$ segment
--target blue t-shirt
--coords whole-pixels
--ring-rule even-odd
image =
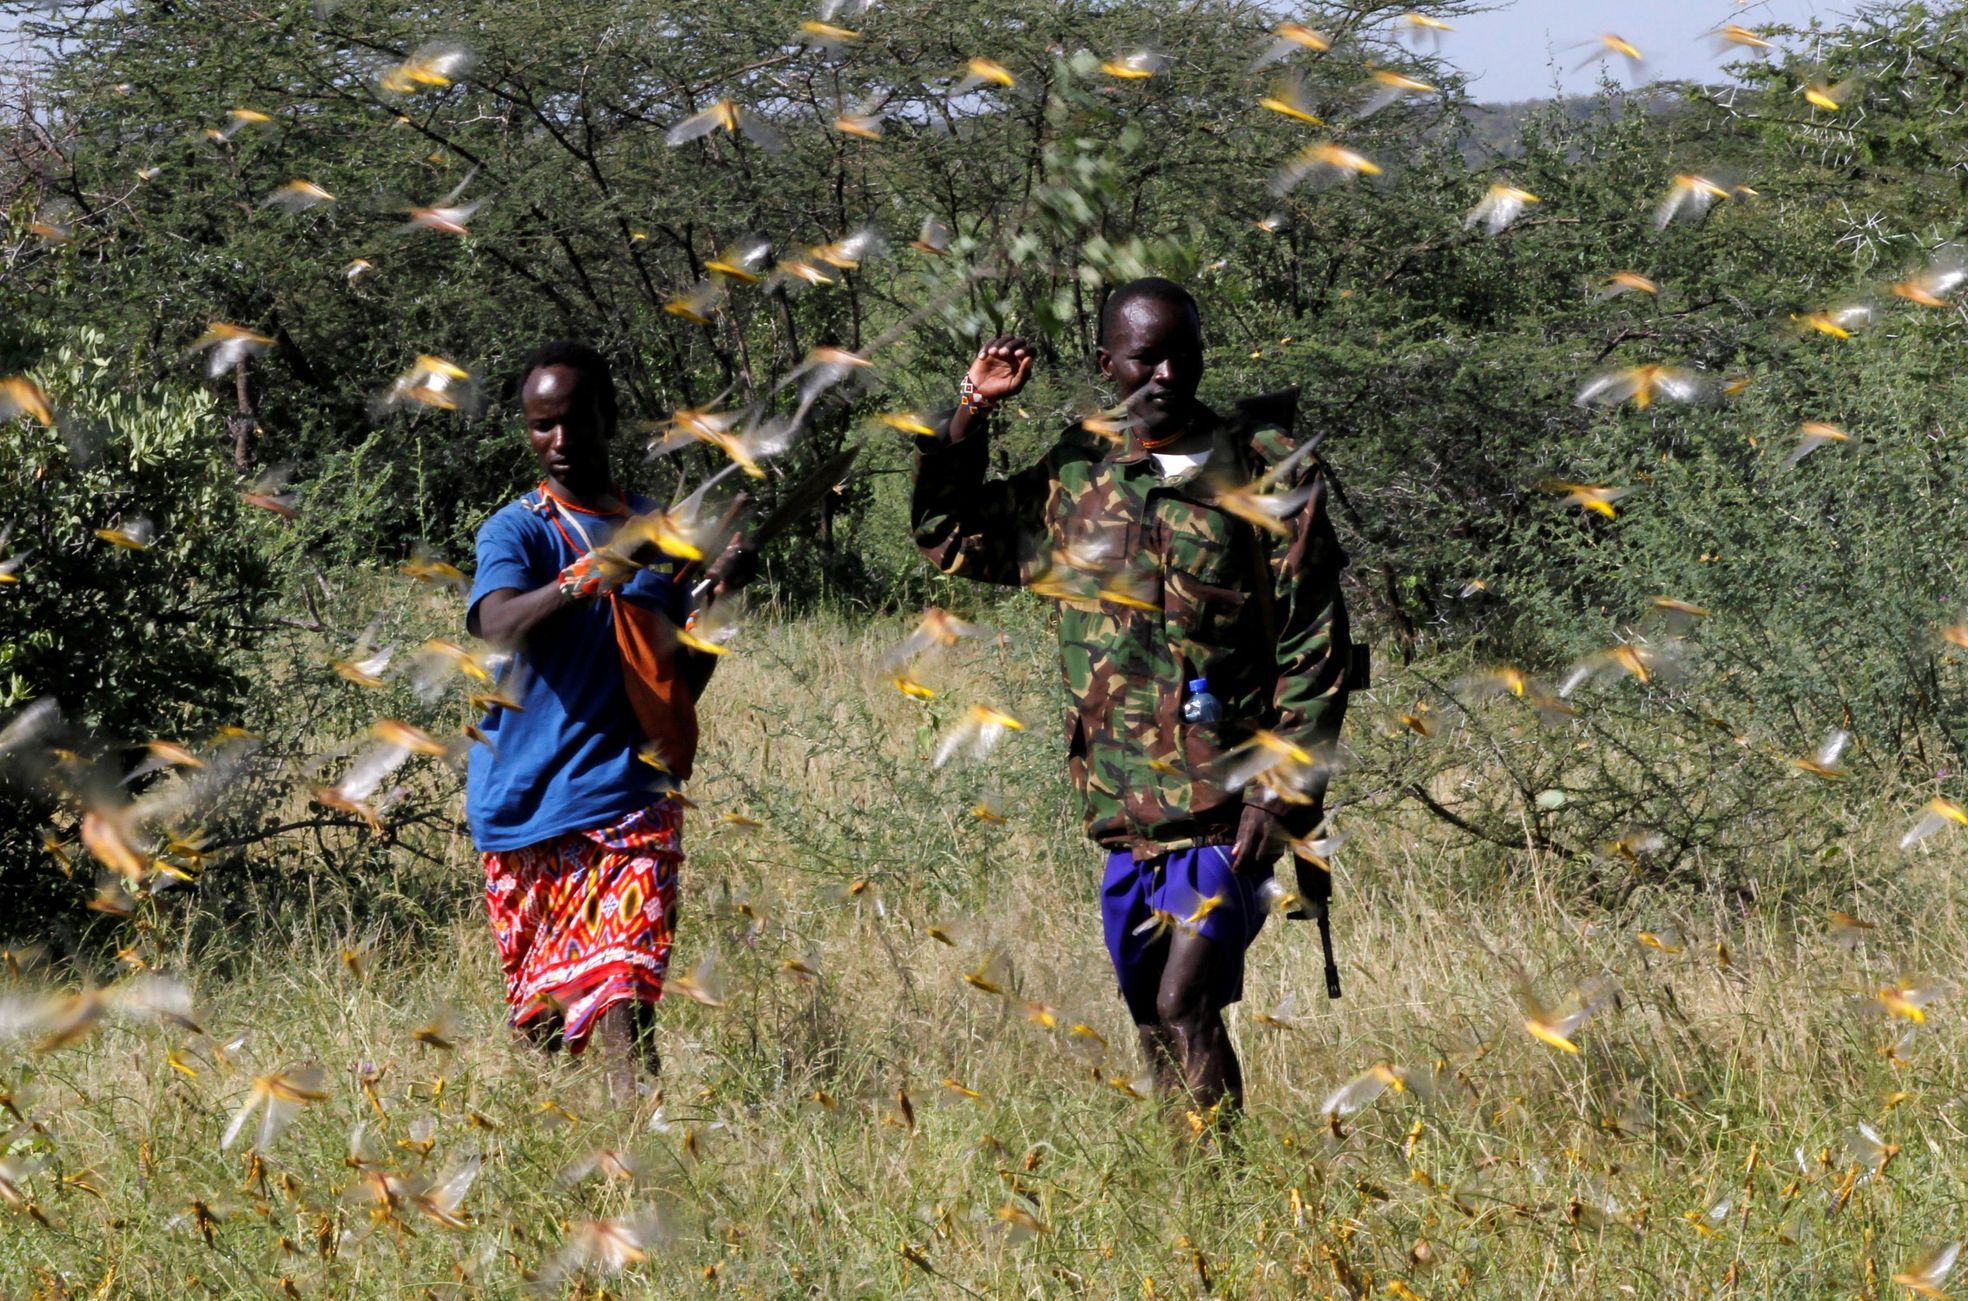
[[[536,635],[515,653],[519,710],[496,709],[480,724],[493,745],[474,744],[469,753],[466,809],[471,833],[480,852],[512,851],[569,832],[605,826],[650,803],[661,779],[656,770],[636,757],[644,739],[625,691],[610,600],[592,599],[565,607],[536,629]],[[531,591],[548,582],[579,556],[550,517],[528,506],[540,500],[536,491],[500,509],[479,529],[470,608],[498,589]],[[689,594],[672,580],[674,562],[666,559],[618,589],[622,597],[683,622]],[[595,546],[603,544],[625,517],[574,514]],[[631,496],[629,508],[640,514],[656,508],[656,503]]]

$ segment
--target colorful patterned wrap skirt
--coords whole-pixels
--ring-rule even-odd
[[[574,832],[516,850],[483,854],[488,909],[505,977],[510,1023],[516,1028],[558,1014],[564,1047],[572,1054],[583,1051],[596,1019],[609,1008],[624,1001],[656,1002],[661,996],[673,936],[679,867],[682,861],[681,804],[667,796],[609,826]]]

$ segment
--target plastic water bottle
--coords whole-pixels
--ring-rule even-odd
[[[1210,692],[1208,680],[1203,677],[1186,682],[1186,696],[1181,709],[1181,718],[1187,724],[1212,724],[1221,722],[1223,718],[1223,708],[1219,699]]]

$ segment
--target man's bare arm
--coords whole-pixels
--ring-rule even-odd
[[[532,632],[571,601],[560,589],[560,579],[556,578],[534,590],[502,589],[489,593],[478,601],[467,616],[467,631],[502,650],[514,649],[520,646]]]

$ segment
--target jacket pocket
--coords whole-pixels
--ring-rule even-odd
[[[1229,647],[1239,645],[1249,596],[1236,588],[1212,584],[1185,570],[1171,569],[1165,581],[1165,615],[1172,641],[1193,642],[1206,647]]]

